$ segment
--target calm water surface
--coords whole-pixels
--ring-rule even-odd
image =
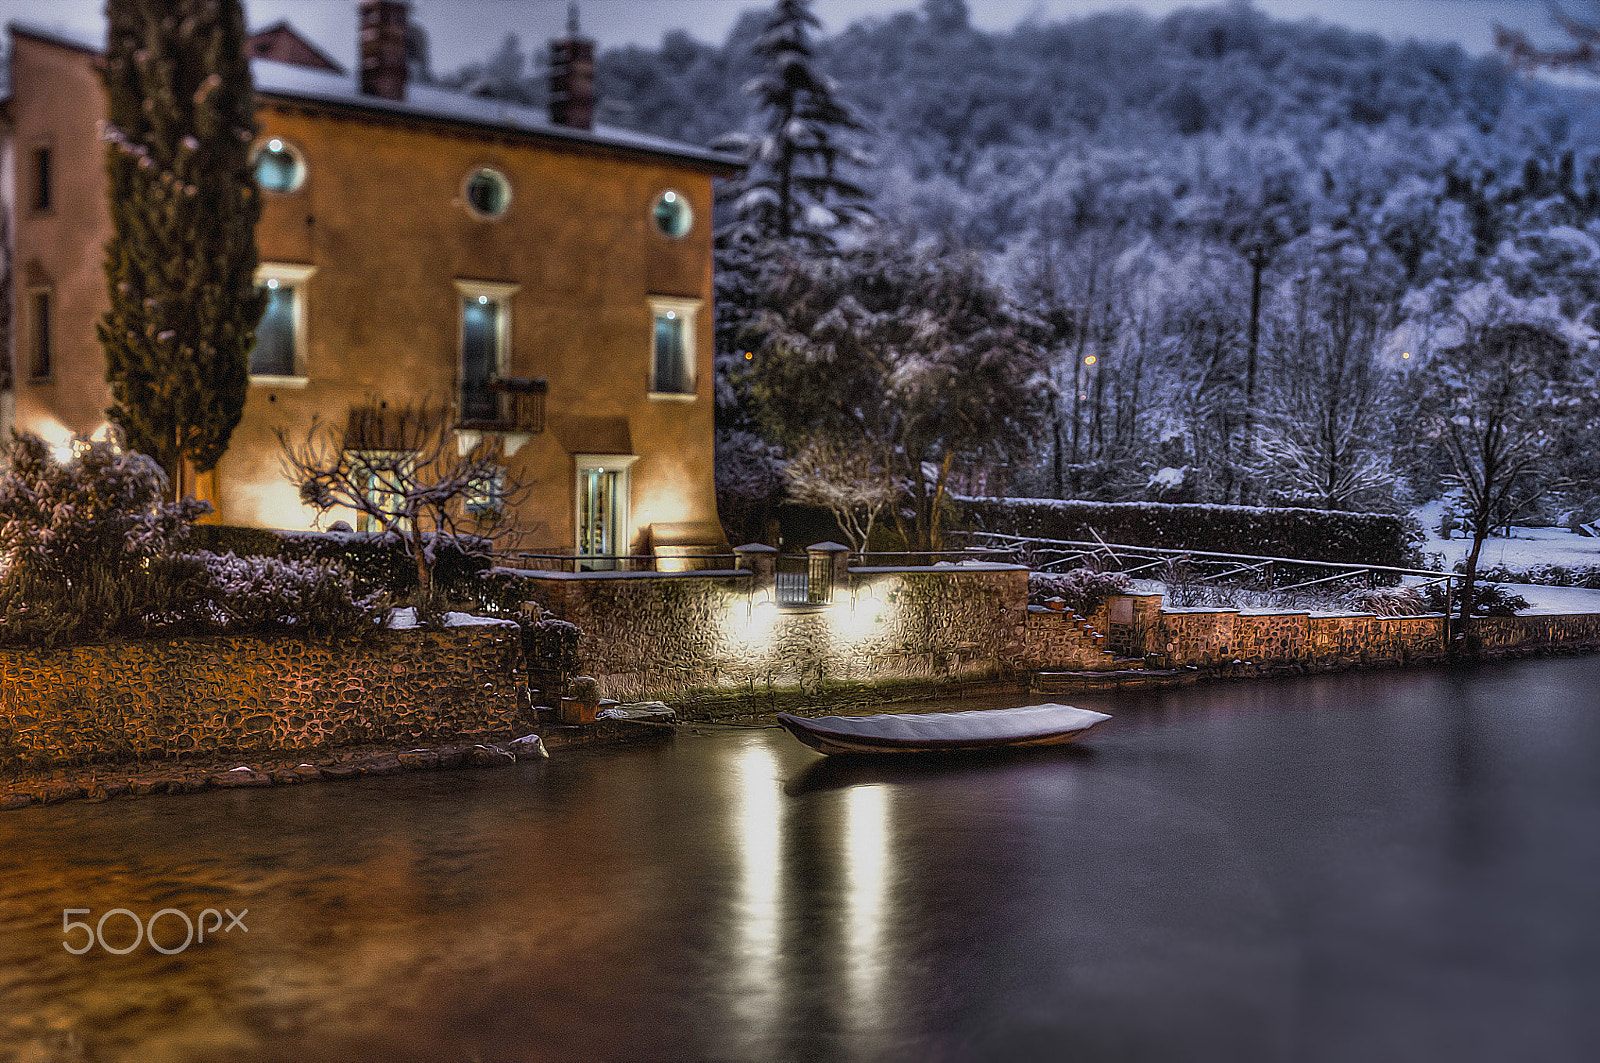
[[[1116,714],[1076,748],[994,758],[905,764],[824,760],[776,729],[689,728],[659,748],[564,752],[545,765],[27,810],[0,815],[0,1060],[1231,1060],[1593,1060],[1600,1057],[1600,657],[1444,671],[1394,672],[1071,699]],[[248,909],[247,927],[170,957],[150,949],[72,956],[63,949],[62,909],[121,907],[146,917],[158,910]],[[117,948],[133,938],[120,916],[105,927]],[[183,927],[169,917],[157,940],[175,948]]]

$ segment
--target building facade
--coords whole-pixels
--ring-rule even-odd
[[[713,476],[711,213],[713,178],[733,172],[728,157],[624,130],[593,127],[592,43],[574,36],[554,43],[551,114],[406,82],[405,4],[366,0],[361,5],[361,69],[352,77],[318,63],[253,59],[258,105],[257,173],[265,204],[256,235],[268,305],[259,328],[246,409],[220,465],[198,485],[225,523],[293,529],[314,527],[319,518],[282,472],[278,431],[299,439],[316,420],[355,427],[417,403],[446,407],[461,447],[486,437],[499,443],[507,479],[527,486],[515,514],[524,550],[601,555],[646,552],[663,542],[719,543]],[[110,397],[95,326],[107,306],[101,254],[110,235],[100,123],[105,111],[96,44],[13,25],[4,147],[13,279],[14,425],[55,440],[101,428]],[[502,501],[490,491],[479,504],[487,523]],[[279,25],[271,53],[294,56]],[[320,518],[357,520],[353,512],[334,510]]]

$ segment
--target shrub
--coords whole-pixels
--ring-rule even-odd
[[[1600,589],[1600,567],[1587,565],[1569,566],[1554,564],[1536,564],[1524,569],[1512,569],[1501,564],[1479,570],[1478,577],[1486,581],[1553,586],[1567,586]],[[1457,572],[1464,571],[1465,563],[1460,561],[1455,567]]]
[[[388,610],[380,594],[358,597],[353,593],[351,576],[334,564],[255,557],[240,558],[231,554],[197,554],[206,572],[211,604],[223,618],[224,628],[232,633],[285,631],[331,637],[349,637],[373,630]]]
[[[578,649],[582,635],[581,629],[569,622],[548,617],[522,626],[523,651],[531,669],[566,679],[578,671],[581,665]]]
[[[163,501],[167,480],[158,466],[140,454],[124,452],[111,442],[74,441],[71,461],[57,461],[51,448],[35,435],[15,436],[0,483],[0,642],[48,647],[116,636],[265,632],[278,630],[343,636],[374,628],[386,610],[379,599],[352,594],[349,577],[334,565],[309,563],[261,565],[226,555],[187,551],[191,520],[210,506],[192,499],[171,503]]]
[[[1481,583],[1476,586],[1474,594],[1473,616],[1510,617],[1531,606],[1526,599],[1498,584]],[[1442,584],[1432,584],[1425,589],[1430,612],[1446,612],[1446,594]],[[1459,609],[1459,596],[1449,604],[1455,609]]]
[[[1047,598],[1056,597],[1064,599],[1068,608],[1081,616],[1088,616],[1110,595],[1130,592],[1134,584],[1125,574],[1114,572],[1101,572],[1090,567],[1081,567],[1064,573],[1029,572],[1029,604],[1043,605]]]
[[[1348,596],[1345,603],[1349,608],[1388,617],[1415,616],[1433,611],[1426,595],[1416,587],[1387,587],[1359,591]]]
[[[409,596],[418,588],[416,568],[399,536],[378,533],[286,531],[219,525],[196,525],[191,540],[196,547],[219,553],[232,553],[240,557],[273,557],[288,561],[336,562],[351,575],[355,592],[362,595],[385,592],[398,601]],[[434,580],[450,597],[473,599],[475,579],[492,565],[491,542],[466,536],[429,540],[434,559]]]

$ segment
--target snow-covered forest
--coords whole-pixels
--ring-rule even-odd
[[[852,221],[806,252],[825,257],[886,240],[914,254],[972,259],[1031,326],[1019,331],[1043,352],[1042,404],[1003,448],[970,446],[948,463],[949,490],[1095,499],[1299,504],[1331,509],[1406,510],[1447,495],[1472,509],[1474,463],[1528,459],[1503,493],[1483,500],[1499,518],[1593,521],[1600,513],[1595,334],[1600,318],[1600,92],[1555,87],[1453,46],[1391,42],[1324,23],[1276,21],[1245,3],[1182,10],[1162,19],[1115,12],[991,33],[971,27],[963,0],[925,0],[917,9],[811,35],[802,60],[860,125],[836,124],[827,171],[859,186],[877,224]],[[606,50],[597,64],[601,119],[701,144],[743,131],[760,141],[763,97],[743,90],[772,64],[773,12],[806,7],[792,2],[751,10],[717,46],[674,32],[659,47]],[[769,443],[800,449],[748,409],[755,340],[724,329],[720,360],[726,466],[751,490],[781,488]],[[474,91],[540,101],[544,71],[510,38],[490,58],[449,78]],[[1473,380],[1478,361],[1519,356],[1506,336],[1555,337],[1561,350],[1521,363],[1517,396]],[[768,283],[724,252],[719,295]],[[1513,453],[1494,455],[1496,425],[1518,427]]]

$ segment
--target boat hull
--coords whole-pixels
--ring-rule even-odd
[[[801,742],[823,754],[933,753],[1050,746],[1073,742],[1092,726],[1110,717],[1104,714],[1062,705],[1039,705],[1017,709],[983,710],[943,714],[882,714],[874,716],[805,718],[778,712],[777,721]]]

